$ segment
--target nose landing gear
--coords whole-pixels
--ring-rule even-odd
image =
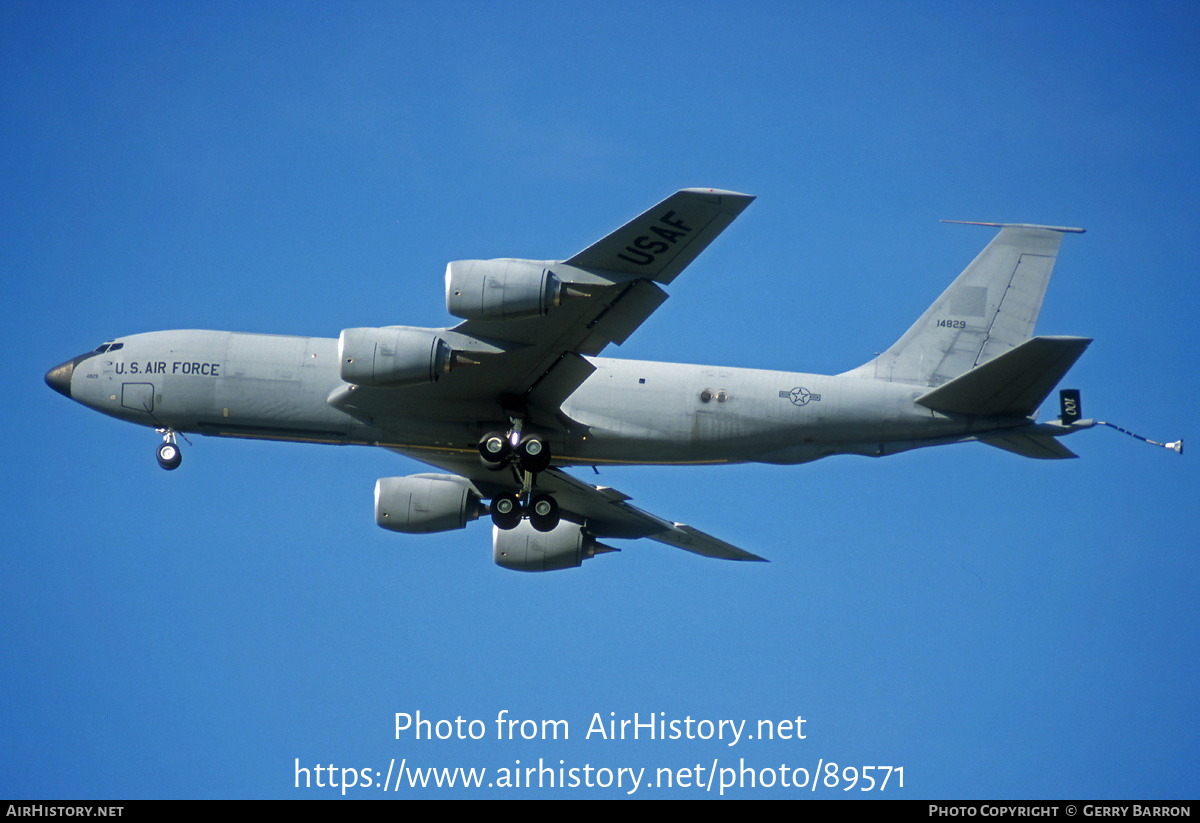
[[[171,429],[160,429],[155,430],[163,435],[163,443],[157,448],[156,459],[161,468],[169,471],[178,468],[182,461],[182,452],[176,441],[176,433]]]

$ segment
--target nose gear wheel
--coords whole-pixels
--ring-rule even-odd
[[[161,468],[169,471],[178,468],[182,461],[182,452],[176,441],[176,433],[170,429],[158,429],[163,436],[163,443],[158,446],[156,453],[156,459]]]

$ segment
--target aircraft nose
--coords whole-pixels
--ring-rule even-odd
[[[71,380],[78,358],[73,358],[47,371],[44,377],[45,381],[52,389],[69,398],[71,397]]]

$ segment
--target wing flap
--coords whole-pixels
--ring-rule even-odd
[[[639,280],[630,284],[589,326],[590,332],[587,337],[577,348],[582,354],[598,355],[609,343],[620,345],[668,298],[667,293],[651,281]]]
[[[528,400],[530,405],[547,411],[551,416],[556,413],[564,400],[595,371],[596,367],[584,358],[572,352],[565,352],[533,386],[529,391]]]

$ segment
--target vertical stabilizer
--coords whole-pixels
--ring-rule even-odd
[[[937,387],[983,363],[1009,351],[1032,337],[1064,232],[1082,232],[1082,229],[1014,224],[979,223],[1000,228],[999,233],[895,344],[871,361],[847,374],[924,386]]]

